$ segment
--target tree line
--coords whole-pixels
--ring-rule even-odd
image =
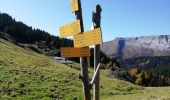
[[[115,78],[125,80],[133,83],[138,85],[145,86],[169,86],[170,84],[170,67],[169,63],[170,57],[161,56],[159,57],[137,57],[126,59],[119,60],[117,59],[113,59],[109,60],[109,63],[107,63],[107,69],[109,69],[109,73],[108,76],[112,78]],[[127,62],[127,66],[126,64],[125,62]],[[123,65],[122,63],[123,61]]]
[[[133,67],[131,68],[135,67],[148,69],[154,67],[166,66],[170,66],[170,56],[145,56],[143,57],[136,57],[124,59],[123,58],[120,62],[122,67],[123,66],[125,68],[129,68]]]
[[[128,74],[133,83],[138,84],[136,85],[149,86],[169,86],[170,84],[170,67],[166,67],[160,66],[162,67],[157,67],[149,69],[132,68],[129,70],[129,74]]]
[[[73,46],[73,40],[64,38],[61,39],[60,37],[49,34],[49,33],[39,29],[32,28],[32,27],[25,24],[19,21],[17,21],[13,18],[7,14],[5,13],[0,13],[0,31],[8,34],[12,36],[17,42],[21,43],[30,44],[34,44],[36,42],[45,41],[45,44],[49,47],[53,45],[56,45],[54,46],[56,49],[60,49],[60,47],[65,47],[65,46],[69,47]]]

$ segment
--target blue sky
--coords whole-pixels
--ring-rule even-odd
[[[170,34],[170,0],[81,0],[82,2],[83,16],[85,31],[89,30],[92,24],[91,19],[92,12],[95,8],[96,4],[100,4],[101,5],[103,10],[102,13],[102,22],[101,27],[102,25],[103,39],[104,41],[108,41],[113,39],[116,37],[134,37],[138,36],[159,35],[166,35]],[[55,35],[59,35],[59,27],[75,20],[75,16],[74,13],[71,13],[70,6],[70,0],[0,0],[0,12],[5,13],[7,13],[17,20],[17,21],[21,21],[30,26],[44,30],[50,33]]]

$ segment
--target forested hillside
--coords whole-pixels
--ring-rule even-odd
[[[121,62],[121,66],[125,68],[129,68],[133,67],[142,68],[148,69],[150,68],[163,66],[166,67],[170,66],[170,56],[145,56],[141,57],[136,57],[125,59],[124,58]]]
[[[61,39],[57,36],[52,35],[47,32],[46,32],[42,30],[33,28],[21,22],[16,21],[16,20],[7,14],[3,13],[0,13],[0,31],[8,34],[12,36],[17,42],[22,43],[33,44],[37,42],[45,41],[45,44],[49,47],[53,46],[55,48],[59,49],[61,47],[68,46],[70,46],[68,47],[73,46],[73,41],[69,39]]]
[[[127,59],[121,60],[121,67],[127,70],[129,75],[125,76],[132,82],[139,85],[148,86],[169,86],[170,84],[170,57],[168,56],[148,56],[146,57],[135,57]]]

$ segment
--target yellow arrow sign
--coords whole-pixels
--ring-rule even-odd
[[[79,10],[78,5],[78,0],[71,0],[71,11],[74,12]]]
[[[89,47],[79,48],[65,47],[64,47],[60,49],[61,51],[61,56],[66,58],[79,57],[89,57],[90,55],[90,51]]]
[[[80,33],[81,31],[80,24],[80,20],[77,20],[69,24],[65,25],[61,27],[60,28],[60,34],[61,38],[70,36],[76,34]]]
[[[98,28],[90,31],[89,31],[82,33],[84,34],[79,34],[73,35],[74,41],[74,47],[82,47],[94,45],[98,44],[102,44],[102,39],[101,35],[102,37],[101,30],[102,29]]]

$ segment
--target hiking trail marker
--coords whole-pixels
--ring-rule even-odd
[[[90,91],[91,85],[95,84],[94,85],[95,87],[94,90],[95,90],[94,94],[94,100],[99,100],[99,76],[100,62],[99,64],[100,56],[100,44],[102,44],[102,34],[100,26],[100,20],[98,17],[100,17],[100,14],[96,13],[96,16],[93,16],[96,21],[95,21],[96,26],[94,30],[89,30],[91,31],[84,32],[83,20],[82,15],[81,0],[70,0],[71,2],[71,11],[74,12],[75,12],[76,18],[77,20],[69,24],[60,27],[60,37],[62,38],[70,36],[73,36],[74,43],[74,47],[64,47],[60,48],[61,52],[61,56],[66,58],[79,57],[80,57],[80,61],[81,73],[82,81],[83,85],[84,97],[85,100],[91,100],[91,96]],[[89,82],[88,70],[87,57],[91,56],[90,55],[90,51],[89,46],[92,46],[90,45],[95,45],[94,60],[95,65],[94,66],[94,77],[91,82],[91,84]],[[99,23],[97,23],[98,21]]]
[[[92,30],[82,33],[84,34],[79,34],[73,35],[74,41],[74,47],[82,47],[94,45],[98,44],[102,44],[101,29],[99,28]]]
[[[76,48],[68,47],[64,47],[66,48],[61,48],[61,53],[62,57],[68,58],[77,57],[89,57],[90,55],[90,51],[89,47],[81,48]]]
[[[60,28],[60,36],[61,38],[70,36],[76,34],[81,33],[80,22],[80,20],[77,20],[69,24],[65,25],[61,27]]]
[[[79,10],[78,4],[78,0],[71,0],[71,11],[74,12]]]

